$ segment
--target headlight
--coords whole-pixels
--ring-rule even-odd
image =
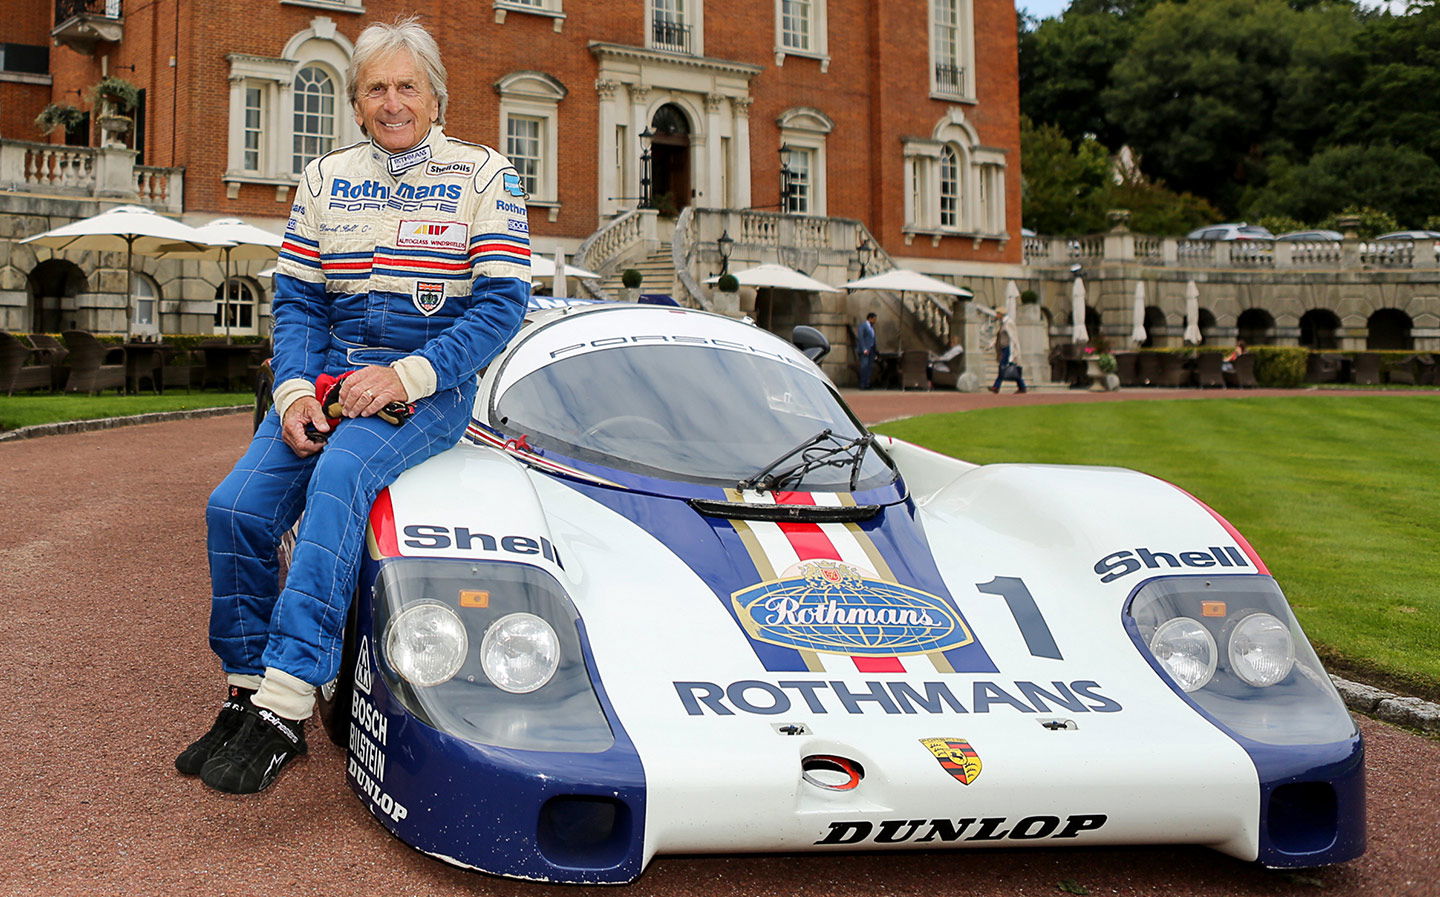
[[[493,622],[485,633],[480,650],[482,668],[492,683],[504,691],[520,694],[532,692],[548,683],[558,667],[560,658],[559,640],[553,628],[543,619],[533,614],[521,612],[507,615]]]
[[[385,656],[390,664],[404,679],[417,686],[436,686],[449,680],[461,669],[468,651],[468,638],[465,627],[456,613],[447,606],[433,602],[423,602],[405,608],[389,622],[385,635]]]
[[[1149,646],[1155,657],[1185,692],[1193,692],[1205,686],[1213,677],[1217,664],[1217,652],[1215,640],[1200,622],[1184,616],[1170,619],[1157,628],[1150,640]]]
[[[1251,686],[1266,687],[1282,681],[1289,675],[1295,661],[1295,647],[1293,638],[1287,626],[1271,614],[1260,612],[1245,617],[1235,626],[1229,638],[1228,655],[1230,670],[1243,681]]]

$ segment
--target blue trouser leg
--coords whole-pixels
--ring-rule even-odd
[[[475,387],[438,393],[417,403],[416,414],[401,427],[371,417],[342,421],[319,456],[300,460],[279,439],[273,412],[258,432],[241,465],[254,454],[261,458],[257,467],[231,486],[242,465],[217,489],[210,510],[213,598],[211,643],[228,672],[260,672],[272,666],[316,685],[332,680],[338,667],[345,617],[355,585],[358,558],[371,505],[376,495],[404,470],[457,443],[469,419]],[[274,544],[303,506],[304,511],[284,591],[277,596]],[[257,495],[251,495],[256,480],[267,486]],[[256,443],[279,446],[256,450]],[[268,506],[278,492],[285,497]]]
[[[868,352],[862,352],[859,361],[859,388],[868,390],[870,382],[873,363],[873,355]]]
[[[1011,355],[1011,351],[1009,346],[999,349],[999,361],[997,375],[991,391],[998,391],[1003,382],[1005,367],[1009,362]],[[1023,389],[1023,382],[1019,387]]]

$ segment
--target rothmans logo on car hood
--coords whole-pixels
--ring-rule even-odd
[[[857,656],[892,656],[943,651],[970,644],[975,640],[962,619],[940,598],[914,588],[873,578],[861,569],[840,562],[823,560],[798,563],[784,578],[763,582],[732,594],[732,602],[741,623],[755,640],[797,649]]]

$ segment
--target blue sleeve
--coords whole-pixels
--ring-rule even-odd
[[[308,167],[297,188],[274,276],[272,366],[277,384],[297,378],[313,381],[322,373],[329,340],[330,323],[325,278],[321,267],[317,227],[314,219],[318,210],[312,196],[307,202],[306,186],[319,177],[317,160]]]

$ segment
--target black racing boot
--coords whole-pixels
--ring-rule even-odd
[[[186,775],[198,775],[204,763],[238,731],[252,706],[250,700],[255,690],[230,685],[227,698],[210,730],[186,748],[174,761],[176,769]]]
[[[238,732],[205,762],[199,775],[207,786],[226,793],[239,794],[257,793],[271,784],[290,761],[307,752],[302,721],[284,719],[270,710],[252,706],[246,715]]]

